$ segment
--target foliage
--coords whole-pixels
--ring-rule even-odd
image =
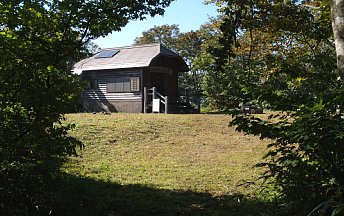
[[[230,65],[226,65],[225,73],[217,70],[213,65],[210,65],[204,80],[204,89],[206,97],[206,101],[208,105],[213,109],[226,111],[234,108],[238,108],[242,104],[245,99],[245,92],[242,90],[246,87],[243,84],[246,79],[246,77],[239,62],[234,62]],[[213,56],[211,55],[208,57],[214,61],[215,61]]]
[[[341,203],[334,201],[326,201],[320,204],[307,215],[310,216],[317,215],[326,216],[324,215],[338,216],[343,215],[344,211],[344,205]]]
[[[179,73],[179,83],[180,93],[185,96],[193,97],[197,100],[195,102],[199,103],[199,101],[203,96],[203,92],[202,85],[204,77],[207,72],[206,69],[208,62],[204,57],[207,51],[207,47],[214,43],[219,33],[217,27],[217,19],[213,19],[209,22],[202,25],[199,30],[182,33],[177,25],[168,25],[156,26],[142,33],[142,36],[135,39],[135,44],[161,43],[170,49],[181,55],[190,67],[190,72],[186,73]]]
[[[49,182],[54,176],[64,158],[69,155],[76,155],[76,147],[82,147],[82,143],[76,139],[68,135],[68,131],[74,127],[72,124],[66,125],[62,123],[64,113],[76,109],[82,88],[78,78],[70,73],[70,67],[76,60],[85,56],[92,45],[90,40],[107,34],[122,27],[131,19],[142,19],[148,15],[162,14],[171,1],[154,0],[150,1],[112,1],[108,0],[102,1],[49,0],[33,1],[0,1],[0,8],[0,160],[0,174],[1,178],[0,199],[0,214],[9,215],[33,214],[40,213],[44,214],[49,213],[49,195]]]
[[[155,26],[152,28],[146,31],[142,32],[142,36],[135,38],[134,43],[134,44],[139,45],[154,43],[159,43],[173,50],[177,50],[176,49],[178,38],[181,33],[178,25],[163,25],[159,26]]]
[[[254,100],[272,110],[278,112],[267,120],[254,116],[246,116],[234,111],[232,125],[236,125],[238,130],[274,140],[269,146],[270,151],[266,156],[270,161],[259,165],[269,168],[262,178],[273,180],[275,186],[282,189],[286,200],[307,203],[314,201],[320,202],[332,198],[343,201],[343,193],[344,151],[343,129],[344,124],[343,111],[343,87],[336,69],[336,59],[333,45],[329,1],[267,1],[259,0],[243,1],[239,0],[231,1],[224,1],[213,1],[222,7],[224,18],[220,28],[223,36],[220,40],[221,47],[211,50],[215,58],[214,70],[218,72],[219,79],[224,76],[234,80],[223,84],[223,97],[228,97],[230,101],[223,100],[225,108],[235,108],[238,102],[247,102]]]

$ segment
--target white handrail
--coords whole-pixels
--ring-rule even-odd
[[[148,88],[144,87],[144,113],[147,113],[148,101],[148,95],[152,95],[152,100],[157,98],[158,96],[161,99],[160,102],[165,105],[165,112],[167,115],[168,111],[168,96],[164,96],[158,92],[156,91],[156,87],[150,88]],[[148,93],[148,89],[150,91],[152,91],[152,93]]]

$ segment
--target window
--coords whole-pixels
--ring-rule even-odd
[[[139,86],[140,88],[139,81],[140,81],[138,77],[134,77],[136,78],[131,78],[130,81],[130,89],[132,92],[136,92],[140,91],[140,90]]]
[[[128,78],[119,78],[117,79],[109,80],[107,84],[107,92],[130,92],[130,79]]]
[[[109,80],[108,79],[107,88],[107,92],[109,93],[136,92],[140,91],[140,85],[139,81],[140,81],[139,77],[134,77],[132,78],[120,78]]]
[[[119,51],[120,50],[104,50],[102,51],[95,56],[95,58],[110,58],[116,55]]]

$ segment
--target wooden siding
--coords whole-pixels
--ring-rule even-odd
[[[97,80],[98,88],[94,89],[88,89],[84,91],[82,96],[84,100],[142,100],[142,92],[108,92],[108,82],[112,82],[113,80],[126,78],[130,78],[139,77],[142,81],[142,74],[141,70],[133,71],[123,71],[109,70],[104,71],[89,71],[83,74],[83,78],[87,80]]]
[[[136,81],[135,77],[140,79],[140,83],[136,83],[141,89],[142,83],[142,70],[136,69],[138,70],[133,69],[129,70],[123,69],[125,70],[109,70],[91,71],[87,71],[83,72],[83,79],[91,81],[93,89],[87,89],[83,92],[82,96],[83,100],[83,107],[85,111],[90,112],[98,112],[102,111],[115,112],[127,112],[138,113],[142,112],[142,91],[139,89],[132,90],[136,92],[108,92],[108,83],[113,83],[116,80],[120,81],[124,78],[128,78],[130,80]],[[132,89],[131,83],[130,81],[130,86],[124,88],[129,91]],[[134,89],[134,83],[133,86]]]
[[[82,75],[85,80],[96,80],[92,85],[96,84],[98,88],[85,90],[83,94],[83,104],[85,111],[94,112],[104,111],[117,112],[143,112],[143,88],[159,87],[159,86],[156,82],[160,80],[164,82],[161,86],[164,92],[158,92],[168,97],[168,100],[171,105],[176,104],[178,100],[178,69],[176,66],[178,59],[164,56],[158,56],[152,61],[150,66],[142,68],[122,69],[91,71],[84,71]],[[123,89],[129,89],[134,92],[108,92],[111,91],[117,91],[120,87],[117,88],[116,84],[107,84],[110,83],[115,83],[115,79],[119,82],[124,78],[137,81],[134,78],[139,78],[138,86],[136,84],[130,82],[130,86],[123,87]],[[165,67],[170,69],[171,73],[155,73],[150,70],[151,65],[153,67]],[[134,89],[140,91],[133,91],[135,85],[139,87]],[[151,85],[155,83],[156,86]]]
[[[141,100],[135,101],[137,100],[128,100],[130,101],[124,100],[85,100],[84,99],[83,104],[84,111],[89,112],[99,112],[103,111],[110,112],[120,112],[137,113],[141,113],[142,111],[142,102]]]
[[[164,74],[165,80],[164,87],[165,85],[165,95],[169,96],[169,102],[172,103],[176,103],[178,99],[178,73],[179,73],[177,67],[178,63],[178,59],[176,58],[171,58],[163,56],[159,56],[152,61],[150,66],[161,66],[169,68],[172,70],[172,74]],[[150,73],[150,79],[152,75]]]
[[[87,100],[91,100],[95,99],[100,100],[128,100],[132,99],[133,100],[137,100],[141,99],[142,94],[140,92],[130,93],[108,93],[107,90],[107,81],[105,80],[98,80],[98,89],[93,89],[85,90],[83,93],[83,99]]]

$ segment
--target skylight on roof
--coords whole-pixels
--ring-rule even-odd
[[[95,56],[95,58],[110,58],[116,55],[119,51],[120,50],[106,50],[102,51]]]

